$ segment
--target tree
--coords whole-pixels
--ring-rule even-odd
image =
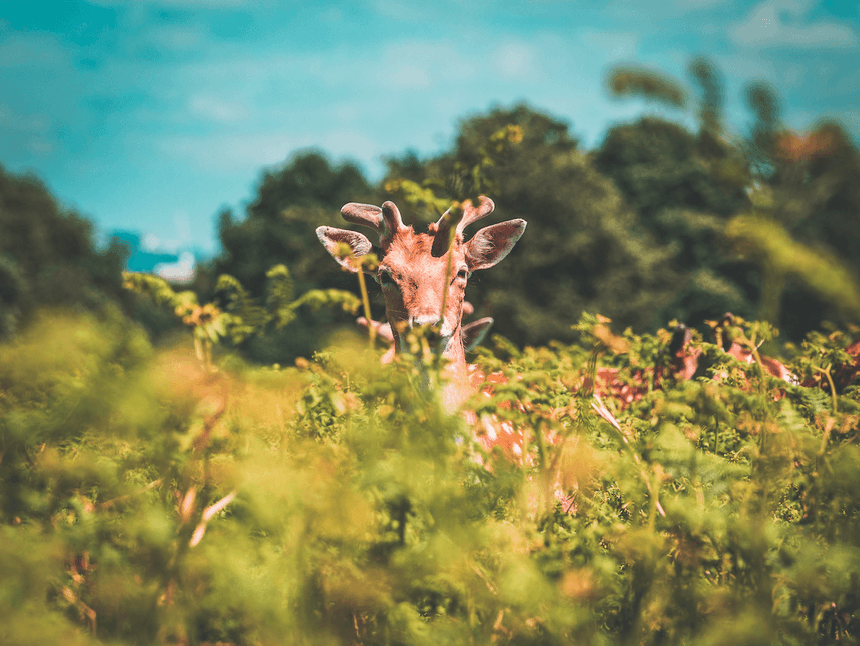
[[[74,307],[97,312],[108,302],[117,302],[129,308],[130,300],[123,290],[120,276],[124,259],[124,248],[115,242],[100,251],[93,242],[93,225],[75,211],[61,207],[42,182],[32,175],[15,176],[0,168],[0,338],[11,336],[31,317],[36,308],[45,306]]]
[[[415,182],[437,177],[451,200],[472,189],[461,169],[474,167],[493,134],[512,124],[522,130],[522,140],[488,170],[496,190],[490,194],[502,219],[522,217],[530,224],[510,258],[485,274],[474,275],[466,297],[477,306],[476,315],[493,315],[496,331],[518,343],[541,344],[553,339],[567,340],[573,337],[571,327],[585,310],[611,316],[620,326],[649,324],[655,307],[671,298],[674,281],[666,251],[645,232],[635,212],[626,205],[615,187],[595,167],[589,155],[580,150],[566,123],[523,104],[509,109],[498,108],[463,121],[453,150],[418,166],[412,156],[389,160],[389,182],[402,173]],[[418,213],[418,219],[427,221],[434,214]]]
[[[264,170],[254,199],[247,208],[245,218],[239,221],[229,209],[220,215],[219,234],[223,249],[215,264],[214,275],[227,274],[235,277],[249,292],[252,297],[263,299],[267,282],[266,274],[275,265],[286,264],[294,282],[295,294],[301,294],[316,288],[358,291],[354,275],[344,273],[329,257],[315,235],[316,226],[336,224],[340,219],[339,209],[347,202],[378,202],[375,192],[358,168],[350,163],[332,165],[324,155],[314,150],[297,155],[281,167]],[[337,320],[343,322],[344,318],[326,310],[315,312],[300,309],[297,320],[286,330],[274,331],[247,341],[242,347],[253,359],[266,363],[291,361],[297,356],[309,356],[334,329]]]
[[[758,280],[752,264],[737,258],[723,232],[728,219],[750,205],[744,189],[749,175],[739,153],[716,158],[701,143],[714,139],[698,137],[677,124],[660,119],[647,117],[631,124],[614,126],[594,154],[595,166],[615,183],[628,203],[640,214],[643,225],[673,253],[673,262],[682,279],[674,298],[664,307],[658,318],[662,320],[676,318],[692,325],[700,325],[704,319],[715,319],[730,310],[744,317],[754,314],[758,298]]]
[[[659,228],[659,212],[668,208],[694,209],[726,218],[747,206],[749,202],[741,183],[724,179],[713,173],[710,161],[700,150],[698,138],[682,126],[659,118],[645,117],[634,123],[617,125],[609,130],[603,142],[594,154],[595,166],[615,183],[631,206],[637,210],[646,226]]]
[[[807,257],[817,256],[826,263],[836,263],[844,268],[845,274],[840,286],[833,290],[822,289],[815,277],[824,270],[818,263],[805,267],[793,262],[787,272],[773,272],[773,260],[765,252],[759,256],[766,287],[760,316],[772,320],[779,318],[779,324],[793,339],[797,339],[826,320],[845,324],[854,321],[848,314],[846,295],[860,284],[860,190],[860,152],[837,122],[822,122],[806,133],[797,134],[780,125],[777,99],[770,88],[755,86],[748,90],[748,98],[757,118],[750,135],[751,147],[758,163],[758,181],[755,192],[753,215],[779,224],[789,236],[807,247],[802,253]]]
[[[645,225],[675,252],[674,260],[683,279],[676,297],[659,318],[678,318],[695,325],[728,311],[761,318],[776,325],[795,341],[828,318],[849,322],[844,317],[860,276],[860,223],[856,215],[860,208],[858,152],[838,125],[827,122],[800,136],[781,125],[779,100],[774,90],[765,83],[751,83],[745,91],[755,123],[745,136],[730,135],[722,122],[723,88],[719,72],[706,58],[692,60],[688,70],[700,97],[697,105],[698,133],[692,134],[677,124],[650,118],[613,128],[595,154],[596,165],[615,182],[629,203],[639,211]],[[683,106],[687,92],[680,83],[647,69],[621,67],[609,73],[609,89],[616,97],[635,93],[649,100]],[[842,291],[828,288],[820,273],[837,273],[847,281]],[[807,259],[805,263],[785,263],[789,250]],[[778,249],[774,241],[781,240],[784,248]],[[842,262],[847,271],[836,268]]]

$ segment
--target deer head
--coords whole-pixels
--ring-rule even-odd
[[[495,204],[488,198],[482,196],[478,208],[467,201],[460,212],[447,211],[436,223],[430,225],[428,233],[418,233],[403,223],[400,212],[393,202],[385,202],[382,207],[353,203],[346,204],[341,211],[345,220],[374,230],[379,236],[379,268],[370,275],[381,285],[386,305],[386,312],[398,353],[403,347],[403,331],[418,325],[438,326],[442,354],[454,364],[466,368],[462,318],[465,289],[471,274],[475,271],[492,267],[508,255],[525,230],[526,222],[520,218],[482,228],[469,240],[464,242],[463,231],[468,225],[492,213]],[[321,242],[340,264],[352,271],[358,271],[345,259],[339,258],[336,252],[339,245],[345,243],[351,248],[354,256],[369,254],[373,247],[369,239],[358,232],[323,226],[315,230]]]

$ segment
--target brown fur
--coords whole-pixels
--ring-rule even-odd
[[[375,230],[380,236],[381,251],[379,268],[373,275],[382,288],[386,304],[386,314],[394,339],[396,352],[405,348],[405,334],[416,325],[434,325],[441,337],[440,348],[443,356],[450,360],[448,369],[450,382],[443,396],[446,406],[452,410],[470,394],[462,327],[465,288],[472,271],[492,267],[508,254],[525,229],[525,220],[513,220],[481,229],[470,241],[464,242],[462,228],[493,211],[493,202],[483,197],[477,209],[467,202],[463,206],[463,216],[457,225],[449,247],[440,241],[433,254],[436,235],[449,235],[451,228],[445,217],[430,227],[430,233],[416,233],[411,226],[403,226],[397,207],[388,201],[381,208],[351,203],[344,206],[342,212],[348,220]],[[329,227],[318,227],[317,235],[332,255],[340,242],[347,242],[357,256],[368,253],[369,242],[362,234]],[[349,264],[339,260],[343,266],[350,268]]]

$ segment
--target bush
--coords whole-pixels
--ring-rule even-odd
[[[815,334],[795,349],[789,369],[808,385],[789,385],[699,339],[701,377],[683,382],[669,376],[669,333],[615,336],[598,318],[581,321],[581,342],[519,351],[499,338],[497,354],[482,350],[478,363],[486,373],[498,369],[511,377],[468,405],[479,416],[510,420],[524,436],[524,457],[484,450],[462,417],[444,414],[431,386],[438,367],[405,359],[383,369],[375,356],[346,342],[292,368],[251,368],[225,354],[217,367],[205,366],[191,353],[154,355],[142,334],[121,320],[52,314],[43,316],[14,344],[0,348],[0,532],[0,634],[4,643],[233,644],[592,643],[825,643],[856,640],[860,569],[858,417],[860,394],[847,333]],[[620,431],[593,413],[585,383],[603,368],[618,368],[637,395],[603,399],[620,422]],[[745,324],[734,333],[753,340],[768,329]]]

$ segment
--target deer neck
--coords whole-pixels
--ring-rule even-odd
[[[459,326],[449,341],[442,356],[450,361],[444,371],[445,384],[442,391],[442,403],[448,413],[454,413],[471,394],[472,390],[469,379],[468,367],[465,356],[465,350],[462,333],[462,327]]]
[[[468,366],[466,360],[462,329],[461,324],[448,339],[445,347],[441,349],[441,356],[449,361],[443,372],[445,382],[442,392],[442,400],[444,408],[450,413],[454,413],[459,407],[471,394],[472,390],[469,379]],[[405,341],[393,326],[392,330],[394,335],[396,353],[402,354],[405,348]],[[418,362],[420,369],[424,371],[424,363]],[[430,382],[429,375],[425,375],[427,386]]]

